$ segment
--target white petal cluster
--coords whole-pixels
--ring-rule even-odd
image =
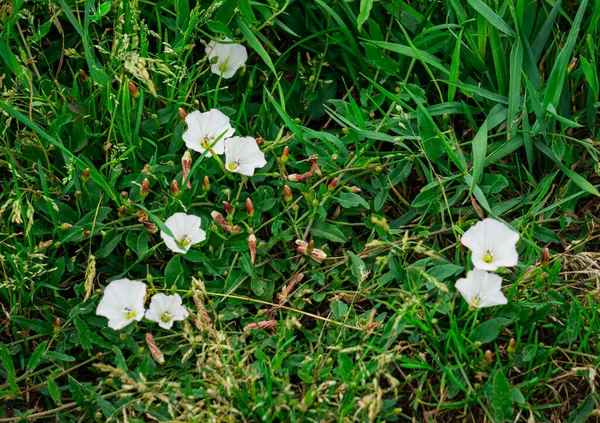
[[[225,79],[228,79],[234,76],[238,69],[244,66],[248,56],[246,48],[240,44],[232,43],[229,38],[225,38],[217,42],[211,40],[205,49],[205,51],[211,63],[211,71]]]
[[[182,136],[188,149],[191,149],[203,154],[205,150],[209,150],[206,154],[207,157],[211,157],[213,152],[217,154],[224,154],[224,141],[233,135],[235,131],[230,124],[230,118],[217,109],[212,109],[206,112],[194,111],[186,116],[185,120],[188,126],[187,130]]]
[[[108,318],[108,327],[119,331],[134,321],[141,321],[144,316],[149,320],[156,322],[163,328],[170,329],[175,321],[181,321],[188,317],[189,313],[182,305],[182,298],[177,294],[169,296],[161,293],[153,295],[151,299],[150,307],[146,312],[144,305],[147,287],[145,283],[124,278],[110,282],[104,291],[104,295],[97,307],[96,314]]]
[[[505,224],[494,219],[486,218],[467,230],[461,238],[461,243],[471,250],[471,260],[476,269],[468,272],[467,277],[458,280],[455,285],[457,289],[471,307],[478,308],[506,304],[507,300],[501,291],[501,277],[487,271],[494,271],[501,267],[515,266],[518,262],[518,254],[516,245],[520,237],[518,233]]]
[[[170,231],[172,236],[161,230],[161,237],[169,249],[174,252],[184,254],[189,250],[192,245],[202,242],[206,239],[206,232],[201,229],[201,221],[200,217],[193,215],[189,215],[179,212],[174,214],[165,221],[165,225]]]

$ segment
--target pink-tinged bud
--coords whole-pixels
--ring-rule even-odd
[[[165,362],[164,354],[162,352],[156,344],[154,340],[153,335],[150,333],[146,333],[145,336],[148,347],[154,360],[160,364],[164,364]]]
[[[335,154],[332,154],[331,158],[333,161],[337,161],[338,157],[339,158],[337,154],[333,153]]]
[[[250,217],[254,216],[254,212],[255,212],[253,203],[251,199],[251,198],[248,197],[246,200],[246,210],[249,217]]]
[[[179,184],[176,180],[172,180],[171,185],[171,190],[172,194],[174,197],[178,197],[181,193],[180,186],[179,188]]]
[[[57,317],[54,321],[53,328],[54,326],[54,332],[59,332],[61,328],[62,325],[60,319],[58,318]]]
[[[289,186],[285,185],[284,188],[284,200],[289,203],[290,202],[291,202],[293,198],[291,189]]]
[[[251,257],[251,261],[253,264],[255,263],[257,242],[256,238],[254,234],[250,234],[249,238],[248,239],[248,244],[250,252]]]
[[[328,188],[329,191],[333,191],[336,187],[339,179],[335,178],[329,183]]]
[[[210,182],[208,176],[204,176],[203,182],[202,185],[202,189],[205,193],[206,192],[210,190]]]
[[[192,159],[189,150],[186,150],[186,151],[182,157],[182,160],[181,160],[183,176],[182,184],[185,183],[186,179],[187,179],[191,169],[192,163]],[[191,181],[188,180],[186,187],[188,189],[192,189]]]
[[[222,214],[216,211],[212,211],[214,212],[211,212],[211,216],[216,223],[228,232],[232,233],[233,229],[231,225],[225,218]]]
[[[361,193],[362,191],[359,187],[355,186],[351,186],[353,187],[350,187],[350,191],[357,194]]]
[[[299,239],[298,238],[295,242],[298,247],[297,246],[297,251],[301,253],[305,253],[306,252],[308,247],[309,247],[309,243]]]
[[[126,208],[125,206],[121,206],[119,209],[118,214],[121,218],[125,216],[127,212]]]
[[[79,77],[80,77],[82,81],[86,81],[88,79],[88,75],[86,73],[83,69],[79,69]]]
[[[90,176],[90,170],[91,169],[87,168],[83,171],[82,176],[82,180],[86,183]]]
[[[60,227],[60,229],[64,231],[67,230],[71,229],[72,228],[72,224],[68,223],[63,223]]]
[[[234,209],[232,205],[227,201],[223,201],[222,203],[226,212],[228,213],[228,215],[233,213]]]
[[[186,123],[186,120],[187,114],[184,110],[184,109],[180,107],[178,110],[179,115],[183,122]]]
[[[548,265],[548,264],[550,260],[550,251],[548,247],[544,247],[542,254],[541,260],[541,264],[544,266]]]
[[[141,187],[140,194],[142,197],[146,197],[147,196],[149,192],[150,186],[148,178],[145,178],[142,183]]]
[[[318,263],[322,263],[324,259],[328,258],[327,257],[327,254],[323,251],[319,249],[314,248],[310,253],[311,258],[318,262]]]
[[[304,278],[304,274],[302,273],[298,273],[293,276],[290,281],[283,289],[286,295],[290,294],[299,282]]]
[[[288,146],[285,146],[281,158],[281,162],[284,166],[289,160],[289,150]]]
[[[133,81],[130,81],[128,85],[130,93],[133,98],[137,99],[140,97],[140,93],[136,85]]]
[[[245,330],[256,329],[271,330],[277,328],[278,324],[276,320],[265,320],[267,321],[262,321],[257,324],[258,323],[251,323],[247,325],[244,329]]]
[[[127,191],[123,191],[120,193],[120,197],[125,200],[126,199],[129,197],[129,193]]]
[[[85,238],[89,237],[91,235],[91,231],[89,230],[85,230],[82,232],[82,236]]]
[[[154,223],[150,222],[143,222],[144,225],[148,231],[149,232],[152,234],[154,234],[158,232],[158,228]]]
[[[82,191],[77,190],[76,192],[75,190],[74,196],[77,198],[81,198],[83,194]]]

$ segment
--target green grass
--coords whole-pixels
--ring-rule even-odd
[[[4,2],[0,12],[0,421],[347,422],[351,421],[478,422],[594,422],[599,402],[595,381],[600,345],[599,290],[599,89],[600,2],[594,0],[292,1],[185,1],[59,2]],[[218,108],[230,117],[238,135],[260,137],[268,164],[253,177],[225,176],[216,161],[193,153],[192,188],[174,198],[169,184],[182,178],[181,160],[185,147],[179,110]],[[459,237],[482,216],[503,220],[520,233],[518,266],[500,270],[508,305],[471,311],[453,286],[473,265]],[[114,332],[95,311],[107,282],[122,277],[146,281],[151,292],[179,292],[192,315],[168,332],[145,320]],[[157,226],[176,211],[200,215],[208,239],[184,256],[172,254],[138,217],[143,210]],[[247,67],[226,81],[211,73],[203,44],[224,35],[248,47]],[[224,213],[223,200],[235,207],[228,219],[242,230],[233,236],[212,221],[211,211]],[[329,256],[322,264],[296,251],[295,239],[311,240]],[[149,332],[164,355],[164,365],[154,360],[144,337]],[[286,175],[307,172],[315,159],[320,170],[302,182],[290,182]],[[258,239],[256,264],[251,263],[247,240],[252,230]],[[247,326],[273,320],[277,326],[263,330]],[[148,177],[151,194],[142,198],[139,187]],[[255,215],[246,214],[245,199],[254,201]],[[551,251],[549,263],[540,262],[544,246]],[[291,187],[292,201],[284,199],[284,185]],[[286,145],[290,162],[280,163]],[[211,188],[201,188],[206,175]]]

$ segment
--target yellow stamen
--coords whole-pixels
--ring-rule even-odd
[[[184,235],[180,241],[180,243],[183,247],[187,246],[191,244],[191,239],[188,235]]]
[[[171,320],[172,316],[173,315],[169,312],[166,312],[161,315],[161,321],[167,323]]]
[[[486,254],[483,257],[483,261],[489,264],[493,262],[494,258],[493,252],[491,250],[487,250]]]
[[[229,170],[233,171],[237,169],[238,167],[237,163],[231,162],[227,164]]]
[[[136,311],[134,310],[130,310],[126,308],[125,310],[126,314],[126,316],[125,314],[126,319],[131,319],[136,317],[137,315]]]

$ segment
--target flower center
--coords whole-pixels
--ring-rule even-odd
[[[493,262],[494,258],[494,255],[491,249],[488,249],[483,257],[483,261],[489,264]]]
[[[241,164],[241,160],[240,159],[233,161],[229,163],[228,163],[227,167],[228,165],[229,170],[233,171],[237,169],[240,165]]]
[[[185,247],[191,244],[191,237],[187,235],[185,235],[181,238],[180,243],[183,247]]]
[[[132,310],[126,307],[126,308],[122,309],[125,314],[126,319],[131,319],[136,317],[137,315],[136,311],[134,310]]]
[[[477,307],[479,307],[482,301],[482,298],[480,293],[479,292],[476,296],[471,299],[472,304],[476,306]]]
[[[165,323],[168,323],[172,318],[172,313],[167,311],[161,315],[161,321]]]
[[[200,146],[205,149],[207,149],[211,148],[212,139],[213,141],[215,137],[208,135],[201,139],[200,142]]]

